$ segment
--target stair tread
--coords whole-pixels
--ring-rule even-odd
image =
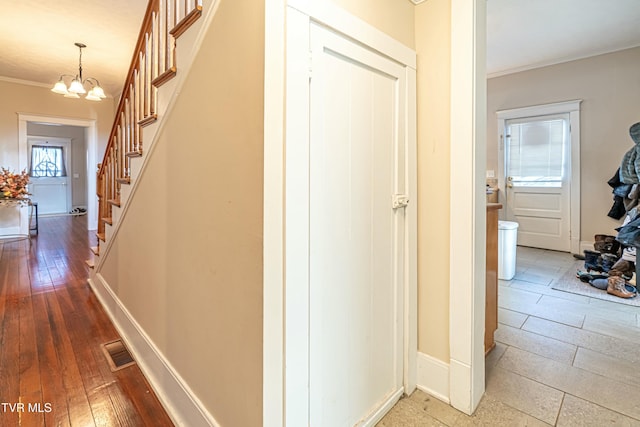
[[[120,178],[117,178],[116,180],[118,183],[125,184],[129,185],[131,181],[130,177],[124,177]]]
[[[120,207],[121,205],[120,199],[110,199],[106,201],[115,206]]]
[[[91,247],[91,251],[92,251],[94,255],[99,256],[99,246],[93,246]]]
[[[90,260],[86,260],[85,262],[89,268],[93,269],[95,266],[95,261],[92,259],[88,259]]]
[[[104,233],[96,233],[97,238],[100,240],[105,241],[105,237]]]
[[[111,217],[103,217],[105,218],[101,218],[103,222],[107,223],[105,224],[113,225],[113,221]]]
[[[141,157],[142,155],[142,149],[134,151],[128,152],[125,155],[130,158],[133,157]]]

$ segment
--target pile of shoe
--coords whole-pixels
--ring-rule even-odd
[[[585,266],[586,271],[578,271],[577,276],[583,282],[588,283],[595,287],[606,291],[610,294],[623,298],[631,298],[637,296],[637,288],[627,281],[632,278],[635,271],[635,267],[634,263],[626,259],[622,258],[620,253],[621,249],[620,243],[616,241],[614,236],[599,234],[595,236],[594,251],[584,250]]]

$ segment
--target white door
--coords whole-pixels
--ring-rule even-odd
[[[309,425],[340,427],[375,423],[403,392],[403,342],[404,208],[392,208],[392,195],[405,193],[404,147],[404,97],[406,83],[403,66],[319,26],[311,25],[312,71],[310,86],[309,291]]]
[[[50,138],[32,138],[28,138],[29,162],[31,173],[29,189],[32,201],[38,203],[38,215],[55,214],[67,214],[71,209],[71,182],[69,178],[70,156],[70,139]]]
[[[506,220],[518,222],[518,245],[564,251],[570,251],[571,246],[570,235],[570,180],[571,174],[570,119],[569,114],[552,115],[505,120],[505,130]]]

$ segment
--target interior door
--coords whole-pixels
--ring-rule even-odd
[[[569,114],[519,118],[505,121],[505,131],[506,219],[519,223],[518,240],[519,245],[563,251],[570,251],[570,178],[571,174],[570,153],[570,127]]]
[[[404,151],[399,141],[404,141],[404,95],[406,83],[403,66],[317,25],[311,25],[312,75],[310,81],[310,155],[309,340],[309,406],[311,426],[336,426],[373,425],[403,393],[403,339],[404,211],[401,197],[396,196],[396,208],[393,207],[393,196],[405,193]]]
[[[28,142],[31,172],[29,188],[32,201],[37,202],[39,215],[67,214],[71,209],[71,187],[66,165],[70,165],[70,142],[66,139],[48,138],[44,139],[30,138]],[[40,150],[34,154],[34,150]]]

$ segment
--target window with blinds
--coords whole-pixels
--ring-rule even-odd
[[[507,122],[507,175],[514,186],[534,186],[561,187],[564,178],[563,174],[566,154],[566,144],[568,133],[568,119],[561,117],[532,119],[524,121],[513,120]]]

